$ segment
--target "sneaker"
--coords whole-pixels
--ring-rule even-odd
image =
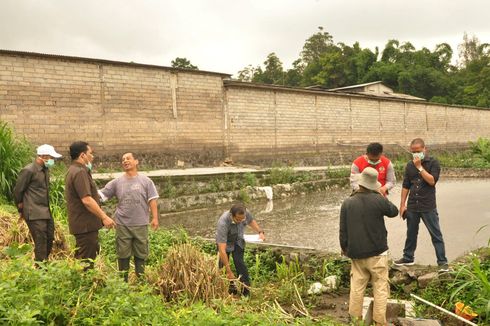
[[[439,268],[438,272],[442,273],[443,272],[449,272],[450,270],[448,264],[441,264],[440,266],[439,264]]]
[[[404,258],[402,258],[393,262],[395,264],[393,265],[400,266],[410,266],[414,265],[414,262],[412,261],[410,261]]]

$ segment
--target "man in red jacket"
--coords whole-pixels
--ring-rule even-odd
[[[383,155],[383,146],[379,143],[376,142],[368,144],[366,154],[362,155],[355,159],[351,167],[351,171],[350,180],[352,189],[355,191],[359,189],[358,181],[358,175],[367,167],[373,167],[378,173],[378,180],[381,184],[379,191],[383,196],[387,196],[389,191],[394,187],[396,181],[394,169],[393,165],[390,160]]]

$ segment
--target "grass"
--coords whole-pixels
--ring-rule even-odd
[[[33,147],[25,138],[15,134],[13,129],[6,123],[0,120],[0,197],[4,197],[8,200],[12,200],[12,194],[18,174],[22,168],[33,160],[34,154]]]

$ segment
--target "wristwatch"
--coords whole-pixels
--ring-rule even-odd
[[[420,173],[425,170],[423,169],[425,168],[421,167],[419,169],[418,167],[419,173]]]

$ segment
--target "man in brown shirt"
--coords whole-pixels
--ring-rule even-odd
[[[37,156],[34,162],[21,169],[14,188],[14,201],[18,209],[21,219],[24,219],[28,227],[34,242],[35,249],[34,250],[36,261],[43,261],[47,260],[51,251],[54,238],[54,224],[49,205],[49,172],[48,168],[54,165],[54,159],[61,157],[54,149],[51,145],[44,144],[37,148]]]
[[[65,181],[65,197],[67,202],[69,230],[75,237],[76,243],[75,257],[79,259],[95,259],[99,251],[98,230],[104,226],[110,228],[115,226],[114,221],[106,215],[99,205],[99,196],[94,182],[91,175],[92,163],[94,157],[92,153],[92,149],[87,142],[77,141],[70,146],[70,155],[72,159],[72,163],[68,170]],[[92,262],[89,267],[94,267]]]

